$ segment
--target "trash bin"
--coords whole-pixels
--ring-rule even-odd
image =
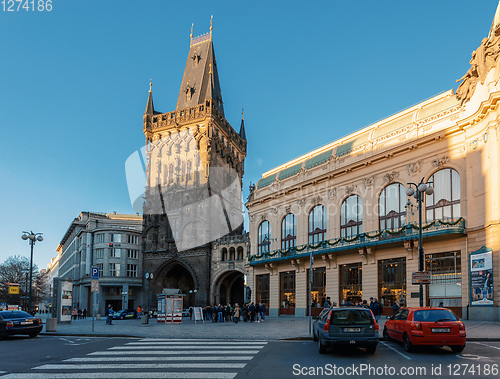
[[[141,317],[141,323],[144,324],[148,324],[149,320],[149,315],[147,314],[142,314]]]
[[[56,332],[57,328],[57,318],[47,318],[46,321],[46,332]]]

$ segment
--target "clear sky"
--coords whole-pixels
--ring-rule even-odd
[[[257,181],[263,172],[441,92],[457,87],[456,80],[468,70],[471,53],[488,34],[498,2],[494,0],[344,1],[268,1],[52,0],[52,11],[6,11],[0,2],[0,119],[2,148],[0,155],[0,262],[14,254],[29,255],[29,244],[20,238],[23,230],[44,232],[44,241],[35,246],[35,263],[45,269],[72,220],[82,211],[133,213],[127,190],[124,167],[125,159],[143,145],[142,118],[152,77],[155,109],[163,112],[174,111],[189,47],[189,32],[193,22],[195,36],[208,32],[210,19],[213,14],[213,37],[226,117],[238,132],[243,104],[249,153],[245,163],[244,198],[248,196],[248,185]]]

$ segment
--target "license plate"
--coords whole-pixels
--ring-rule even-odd
[[[361,328],[344,328],[343,331],[345,333],[359,333],[361,332]]]
[[[433,333],[450,333],[450,328],[433,328],[431,329]]]
[[[20,323],[22,324],[20,325],[30,325],[34,323],[31,321],[24,321]]]

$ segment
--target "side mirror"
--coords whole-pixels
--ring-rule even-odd
[[[392,319],[392,316],[387,316],[386,319]]]

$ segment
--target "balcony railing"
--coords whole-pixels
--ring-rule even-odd
[[[415,224],[409,223],[398,229],[387,229],[370,232],[362,233],[349,237],[339,238],[323,241],[316,244],[305,244],[287,249],[277,250],[257,255],[253,255],[249,257],[250,266],[264,263],[308,256],[312,250],[313,255],[319,255],[339,251],[349,250],[372,246],[392,244],[393,243],[418,239],[419,227]],[[465,219],[462,217],[455,220],[436,220],[422,226],[423,238],[449,234],[465,234]]]

